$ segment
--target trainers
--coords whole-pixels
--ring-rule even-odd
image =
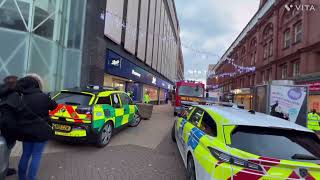
[[[13,168],[8,168],[6,175],[7,176],[11,176],[16,174],[18,172]]]

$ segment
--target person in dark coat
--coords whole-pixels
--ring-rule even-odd
[[[16,119],[16,114],[15,110],[18,109],[19,103],[19,95],[15,90],[16,84],[18,77],[16,76],[10,75],[12,76],[8,76],[3,80],[4,84],[0,85],[0,107],[1,115],[0,130],[2,135],[5,139],[9,150],[7,155],[9,160],[9,158],[12,150],[16,142],[15,133],[13,129],[15,126]],[[6,176],[10,176],[16,174],[16,170],[13,168],[8,168],[6,172]]]
[[[35,180],[38,172],[41,159],[46,143],[52,135],[52,129],[49,125],[50,118],[49,115],[49,110],[54,110],[57,106],[56,102],[51,99],[50,96],[42,92],[43,85],[42,80],[39,76],[35,74],[31,74],[17,81],[17,88],[22,94],[22,102],[24,106],[24,109],[20,115],[19,121],[17,122],[19,129],[19,133],[22,135],[19,140],[23,141],[23,152],[20,160],[18,173],[19,175],[19,180]]]

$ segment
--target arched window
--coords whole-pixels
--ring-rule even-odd
[[[251,41],[250,44],[250,51],[251,65],[252,65],[256,64],[257,60],[257,40],[255,36]]]
[[[263,59],[267,59],[272,56],[273,56],[273,25],[274,24],[270,23],[266,25],[264,30],[263,31]]]

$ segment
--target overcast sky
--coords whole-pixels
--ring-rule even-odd
[[[208,67],[208,64],[213,64],[217,62],[219,56],[222,56],[223,54],[235,39],[252,17],[258,9],[259,4],[259,0],[175,0],[180,26],[182,43],[187,46],[191,46],[195,49],[212,53],[218,55],[218,56],[212,56],[206,57],[187,48],[183,48],[185,68],[185,79],[201,80],[205,81],[206,77],[205,73]]]

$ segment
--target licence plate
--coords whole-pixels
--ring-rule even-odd
[[[68,132],[71,131],[71,126],[66,125],[54,124],[53,125],[53,129],[55,130],[59,130]]]

